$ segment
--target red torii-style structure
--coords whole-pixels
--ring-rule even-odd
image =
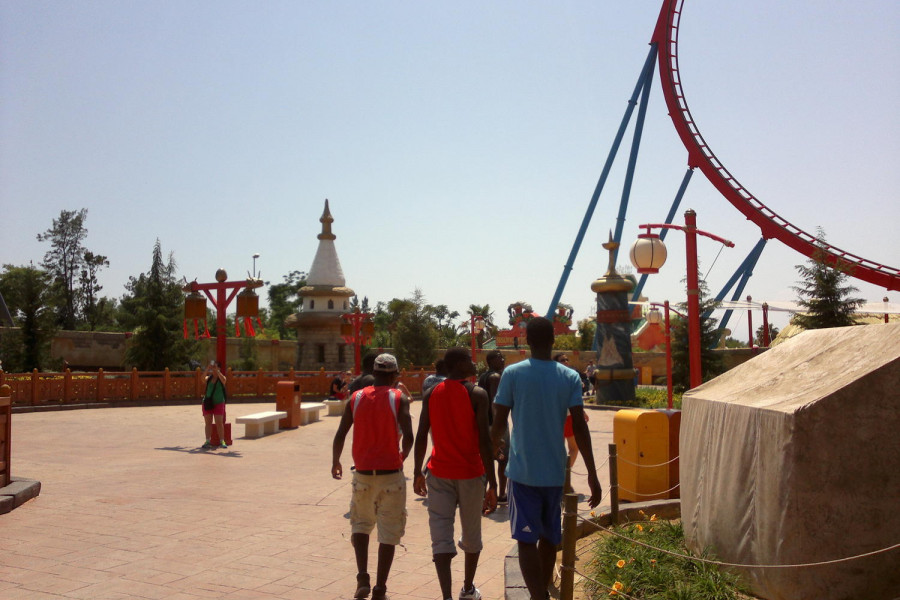
[[[216,360],[220,367],[226,368],[226,344],[227,340],[226,323],[226,311],[231,302],[241,289],[251,290],[263,286],[262,279],[250,278],[240,281],[227,281],[227,272],[221,268],[216,271],[216,283],[198,283],[194,281],[184,286],[183,291],[191,293],[202,292],[209,298],[217,312],[216,319],[217,332],[216,341]],[[254,336],[253,329],[247,332]],[[211,292],[215,291],[215,297]]]

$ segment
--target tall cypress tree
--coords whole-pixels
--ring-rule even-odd
[[[76,211],[62,210],[58,219],[53,219],[51,228],[37,236],[37,240],[50,242],[52,248],[46,252],[42,266],[54,276],[54,290],[59,296],[58,323],[63,329],[74,330],[78,321],[78,294],[76,288],[77,279],[84,262],[84,251],[83,242],[87,235],[87,230],[84,225],[87,214],[87,208]]]
[[[704,314],[711,312],[717,305],[714,299],[709,297],[708,289],[705,282],[701,280],[699,288],[701,351],[701,368],[703,375],[703,381],[707,381],[724,372],[724,365],[721,355],[715,351],[719,341],[719,333],[717,327],[718,320],[711,317],[703,318]],[[672,321],[672,337],[671,341],[673,365],[672,369],[673,377],[673,388],[680,393],[690,388],[689,336],[687,319],[676,316]],[[680,311],[687,315],[687,304],[683,303],[678,306]]]
[[[141,370],[186,369],[191,356],[197,351],[197,342],[182,339],[184,295],[175,278],[176,265],[172,255],[164,263],[160,243],[158,239],[154,246],[151,268],[149,273],[130,278],[125,287],[130,293],[122,298],[120,320],[125,326],[134,330],[134,336],[126,354],[126,363]]]
[[[833,267],[826,264],[824,251],[819,250],[805,264],[795,266],[802,279],[799,285],[791,287],[799,294],[798,304],[804,308],[805,312],[794,316],[791,322],[805,329],[815,329],[856,325],[857,323],[853,316],[857,309],[864,303],[864,299],[850,297],[859,289],[846,283],[849,275],[839,267]],[[817,238],[821,245],[826,244],[823,230],[819,227]]]

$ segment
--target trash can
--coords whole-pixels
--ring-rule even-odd
[[[667,416],[669,425],[668,429],[669,433],[669,453],[667,459],[669,461],[669,479],[668,488],[671,490],[668,496],[671,500],[680,498],[680,477],[679,470],[681,410],[669,409],[659,409],[657,410]]]
[[[617,455],[617,465],[619,492],[619,499],[627,501],[643,501],[668,498],[669,478],[669,416],[656,410],[632,409],[619,410],[614,417],[613,432]]]
[[[300,384],[293,381],[281,381],[276,383],[276,410],[287,412],[287,416],[279,420],[279,425],[280,429],[289,429],[298,428],[301,424],[301,397]]]

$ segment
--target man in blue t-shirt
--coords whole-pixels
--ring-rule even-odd
[[[564,439],[564,426],[567,414],[571,413],[574,433],[588,471],[588,483],[591,491],[590,506],[595,508],[602,499],[602,490],[596,472],[589,431],[584,418],[581,381],[577,372],[551,359],[554,338],[553,325],[547,318],[537,317],[528,322],[526,334],[532,357],[504,369],[494,401],[495,413],[491,433],[493,445],[497,448],[511,412],[512,416],[511,445],[508,458],[507,475],[510,482],[509,501],[510,524],[513,538],[517,540],[521,573],[533,600],[542,600],[548,596],[556,555],[556,548],[561,540],[561,505],[567,457]]]

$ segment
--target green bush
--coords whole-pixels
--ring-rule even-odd
[[[665,389],[638,387],[636,390],[636,397],[639,408],[655,409],[667,407],[667,393]],[[677,393],[673,395],[673,408],[681,410],[682,405],[682,394]]]
[[[706,600],[739,600],[747,592],[739,578],[710,564],[670,555],[613,535],[605,535],[599,539],[594,556],[588,567],[589,579],[585,580],[585,591],[594,599],[615,597],[620,595],[643,600],[674,600],[679,599]],[[696,556],[685,547],[683,529],[680,522],[657,521],[651,516],[653,520],[620,526],[614,529],[619,534],[647,545],[681,555]],[[709,552],[702,552],[701,558],[713,560]]]

